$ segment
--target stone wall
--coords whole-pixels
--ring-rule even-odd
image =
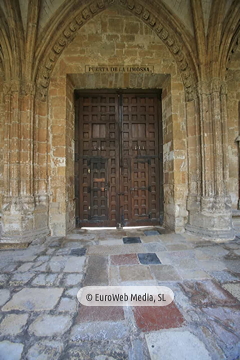
[[[184,231],[184,225],[187,219],[186,214],[187,178],[186,125],[184,90],[179,72],[176,63],[168,49],[152,31],[138,19],[122,9],[114,7],[97,16],[83,27],[74,40],[63,52],[54,70],[49,93],[49,110],[51,122],[50,130],[51,148],[51,176],[50,191],[53,195],[50,202],[51,228],[53,234],[61,234],[73,226],[73,183],[74,171],[72,149],[74,119],[73,114],[73,89],[70,84],[69,77],[76,89],[122,88],[141,89],[163,88],[163,130],[164,156],[164,183],[165,225],[176,231]],[[85,65],[110,65],[149,65],[154,66],[154,74],[86,74]],[[62,87],[62,94],[58,93]],[[66,228],[62,226],[67,223]]]

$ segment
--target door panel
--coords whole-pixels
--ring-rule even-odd
[[[119,134],[118,121],[118,96],[115,94],[99,94],[91,95],[87,94],[81,96],[79,100],[79,164],[80,178],[79,176],[80,198],[79,205],[80,209],[79,214],[79,226],[116,226],[118,214],[118,202],[117,189],[119,185],[119,158],[118,141]]]
[[[162,151],[159,147],[159,96],[155,93],[127,93],[118,91],[118,93],[103,93],[81,94],[78,102],[79,116],[78,114],[79,123],[76,128],[79,134],[76,142],[79,162],[75,167],[80,175],[75,177],[79,182],[76,194],[79,193],[79,226],[102,226],[133,225],[144,225],[159,224],[161,206],[159,198],[160,190],[159,186],[161,182],[160,162]]]

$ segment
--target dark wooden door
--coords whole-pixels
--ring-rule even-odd
[[[162,156],[161,129],[159,107],[159,94],[153,93],[132,93],[120,92],[81,93],[77,102],[78,113],[76,124],[76,162],[75,171],[76,207],[77,225],[82,226],[102,226],[153,225],[161,223],[163,205],[162,190]]]

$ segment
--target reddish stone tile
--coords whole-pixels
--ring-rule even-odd
[[[145,332],[163,329],[176,328],[181,327],[184,321],[184,319],[182,315],[174,303],[173,302],[167,306],[151,307],[137,307],[133,308],[135,320],[138,327]]]
[[[112,255],[111,258],[111,264],[114,265],[126,265],[139,264],[139,262],[136,254],[123,254],[121,255]]]
[[[81,305],[79,309],[78,315],[76,319],[76,324],[78,324],[84,322],[106,321],[117,321],[124,320],[124,312],[123,307],[115,306],[103,307],[87,306]]]

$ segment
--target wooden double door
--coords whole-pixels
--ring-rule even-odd
[[[160,93],[154,92],[100,91],[92,92],[76,92],[75,164],[75,178],[76,220],[77,226],[107,226],[111,227],[128,226],[156,225],[161,223],[163,213],[162,168],[162,147]]]

